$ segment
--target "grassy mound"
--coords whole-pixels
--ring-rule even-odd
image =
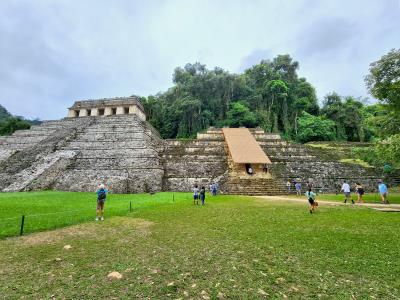
[[[353,298],[358,299],[370,297],[392,299],[398,297],[400,289],[398,250],[400,246],[400,214],[378,212],[367,208],[347,206],[321,207],[315,215],[308,214],[306,203],[271,202],[256,198],[233,196],[207,197],[205,207],[193,206],[188,195],[183,194],[172,202],[171,193],[149,196],[139,196],[144,205],[136,204],[134,211],[123,216],[108,217],[104,222],[88,222],[51,231],[39,232],[22,237],[0,240],[0,295],[6,299],[23,298],[90,299],[97,298],[140,299],[144,298],[163,299],[191,298],[200,299],[232,298],[237,299],[282,298]],[[84,207],[93,208],[92,199],[77,194],[73,197],[67,192],[69,200]],[[108,280],[106,275],[113,271],[121,273],[123,277],[119,280]],[[126,206],[131,196],[114,196],[116,201],[120,197],[121,208]],[[14,204],[30,197],[26,194],[15,194]],[[52,195],[58,208],[62,193],[56,197],[50,193],[43,196]],[[47,202],[49,212],[52,200],[42,201],[38,193],[35,201]],[[67,244],[72,246],[70,250],[62,249]],[[109,207],[111,212],[113,199],[109,199]],[[62,209],[66,208],[70,204],[64,203]],[[31,201],[28,206],[34,206]]]

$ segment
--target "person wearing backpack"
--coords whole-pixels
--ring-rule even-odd
[[[100,217],[101,222],[102,221],[104,221],[104,204],[106,200],[107,192],[108,194],[108,189],[105,188],[104,184],[100,184],[98,187],[97,194],[97,200],[96,219],[94,220],[98,221]]]

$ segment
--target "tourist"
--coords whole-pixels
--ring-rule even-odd
[[[217,195],[217,184],[214,182],[212,185],[212,195],[215,196]]]
[[[97,200],[96,219],[94,220],[98,221],[100,217],[101,221],[104,221],[104,205],[106,200],[106,196],[108,192],[108,189],[105,188],[104,184],[99,184],[97,191]]]
[[[198,205],[199,192],[198,185],[196,184],[193,189],[193,198],[194,202],[193,203],[194,205]]]
[[[300,182],[296,182],[295,185],[296,192],[297,196],[301,196],[301,184]]]
[[[268,173],[268,165],[266,164],[264,164],[263,168],[263,172],[266,173]]]
[[[253,174],[253,170],[251,166],[250,165],[248,169],[248,173],[251,177]]]
[[[363,198],[362,198],[364,194],[364,190],[363,186],[359,183],[356,183],[355,187],[357,195],[358,196],[357,203],[364,203],[364,202]]]
[[[202,205],[204,205],[205,197],[205,192],[206,194],[205,189],[205,188],[203,185],[200,190],[200,199],[202,203]]]
[[[385,204],[389,204],[388,200],[387,199],[388,189],[386,185],[384,184],[382,180],[379,180],[379,184],[378,187],[381,198],[382,203]]]
[[[308,181],[307,184],[307,190],[312,189],[313,189],[313,182],[312,181]]]
[[[351,199],[352,204],[354,204],[354,200],[352,199],[351,194],[350,185],[346,182],[348,181],[344,181],[343,186],[342,184],[341,191],[345,192],[344,193],[345,197],[344,203],[347,203],[347,200],[350,199]]]
[[[291,184],[289,180],[288,180],[286,184],[287,190],[290,195],[291,189]]]
[[[318,205],[317,201],[315,200],[316,196],[316,195],[312,190],[310,187],[307,192],[305,194],[308,200],[310,206],[310,210],[309,210],[311,214],[313,213]]]

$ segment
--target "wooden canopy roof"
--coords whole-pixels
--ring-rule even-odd
[[[226,141],[232,158],[235,163],[245,164],[246,163],[263,164],[267,164],[272,163],[268,157],[250,132],[247,128],[223,128],[223,133]]]

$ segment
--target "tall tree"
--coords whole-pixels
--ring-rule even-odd
[[[370,73],[365,78],[366,85],[371,95],[383,102],[390,105],[395,111],[400,111],[400,49],[392,49],[389,53],[381,57],[381,59],[370,64]]]

